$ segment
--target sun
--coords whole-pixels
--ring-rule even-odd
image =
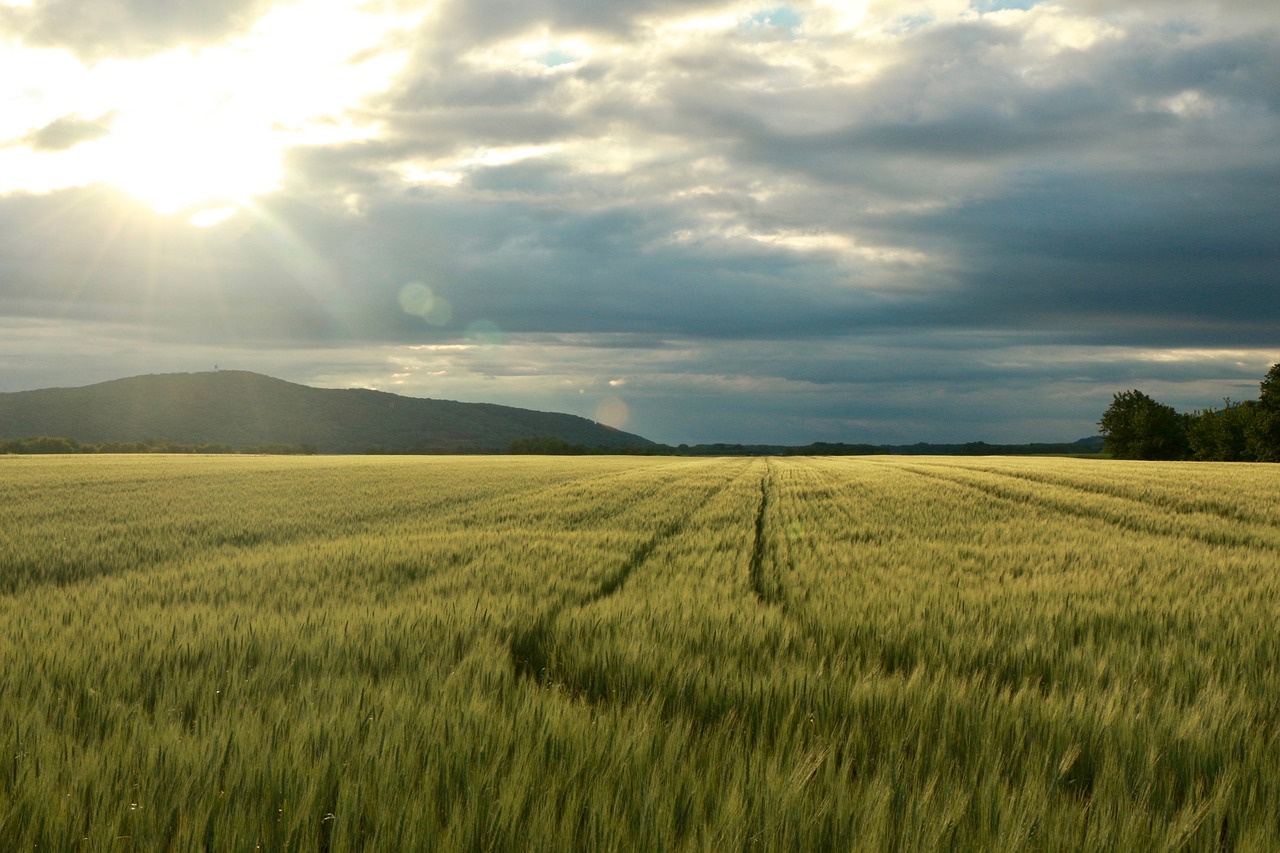
[[[344,117],[347,108],[386,88],[407,60],[407,50],[399,46],[385,53],[377,50],[392,33],[413,25],[422,14],[402,14],[357,0],[297,0],[276,5],[242,38],[223,46],[197,51],[179,49],[119,71],[108,85],[126,102],[118,105],[103,171],[110,182],[162,213],[191,214],[240,204],[280,188],[286,151],[294,146],[348,141],[376,134],[378,127]]]
[[[162,214],[195,213],[243,203],[249,198],[278,189],[282,168],[282,144],[258,126],[238,123],[216,115],[171,115],[154,119],[145,116],[123,117],[112,136],[110,145],[102,152],[104,172],[109,182]]]
[[[301,146],[330,145],[377,137],[382,125],[356,107],[391,85],[411,57],[406,35],[415,31],[430,10],[401,10],[397,4],[352,0],[283,0],[272,4],[250,28],[216,44],[194,47],[179,45],[160,53],[138,58],[109,58],[89,65],[61,52],[55,60],[33,48],[0,46],[0,63],[10,55],[33,68],[32,78],[0,113],[0,193],[19,191],[43,193],[65,188],[110,185],[165,215],[181,215],[197,226],[210,226],[236,210],[253,209],[255,198],[282,189],[287,153]],[[39,143],[41,131],[57,121],[98,129],[63,147]]]
[[[195,215],[207,209],[234,205],[279,188],[285,151],[290,141],[278,128],[282,111],[275,99],[261,97],[268,87],[263,73],[244,56],[226,50],[195,53],[180,49],[139,62],[117,62],[93,71],[85,88],[103,94],[97,109],[103,113],[103,136],[65,153],[77,161],[79,175],[109,184],[165,215]]]

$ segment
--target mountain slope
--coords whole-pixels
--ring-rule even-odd
[[[615,448],[649,446],[653,442],[576,416],[495,405],[415,398],[369,390],[318,389],[244,371],[223,371],[206,373],[145,375],[80,387],[0,393],[0,438],[61,435],[89,443],[144,440],[161,437],[184,444],[221,443],[237,446],[272,444],[313,444],[320,452],[347,453],[370,449],[405,450],[422,448],[503,450],[515,439],[555,435],[571,444]]]

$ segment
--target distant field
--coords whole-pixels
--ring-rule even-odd
[[[1280,466],[928,457],[738,459],[470,457],[103,457],[0,457],[0,848],[16,850],[1013,850],[1280,850]]]

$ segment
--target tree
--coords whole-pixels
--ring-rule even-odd
[[[1185,419],[1171,407],[1157,402],[1136,389],[1115,394],[1111,405],[1103,415],[1099,423],[1107,451],[1115,458],[1157,460],[1180,459],[1185,457],[1187,450]]]
[[[1212,461],[1254,461],[1258,458],[1251,437],[1256,430],[1258,406],[1255,401],[1233,402],[1227,399],[1222,410],[1209,409],[1198,411],[1188,417],[1186,432],[1190,457],[1197,460]]]
[[[1259,461],[1280,462],[1280,362],[1271,367],[1261,384],[1261,394],[1256,409],[1256,417],[1251,425],[1249,443],[1254,455]]]

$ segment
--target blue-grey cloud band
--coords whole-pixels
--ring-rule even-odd
[[[1144,382],[1182,409],[1248,396],[1280,349],[1280,12],[1271,3],[1031,2],[875,2],[860,19],[843,3],[570,2],[502,3],[494,1],[433,5],[351,61],[364,69],[380,51],[400,58],[385,82],[324,120],[368,129],[330,140],[320,135],[288,146],[275,189],[208,212],[202,229],[183,215],[163,215],[102,180],[0,195],[0,309],[9,342],[0,383],[8,390],[123,376],[139,359],[104,356],[118,335],[145,343],[156,368],[193,369],[220,350],[243,367],[319,384],[368,384],[412,394],[505,402],[591,414],[605,397],[626,402],[630,429],[663,441],[1071,440],[1091,433],[1112,392]],[[4,23],[22,44],[64,48],[90,63],[112,56],[135,62],[182,44],[193,52],[250,34],[270,3],[180,4],[157,18],[150,2],[58,3],[4,9]],[[102,140],[131,108],[123,91],[119,104],[54,105],[0,143],[60,157]],[[399,15],[416,4],[385,3]]]

